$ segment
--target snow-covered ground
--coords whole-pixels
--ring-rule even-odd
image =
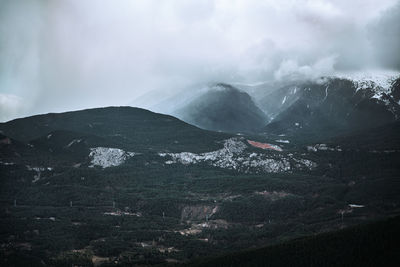
[[[282,143],[286,143],[287,144],[291,142],[289,140],[277,139],[279,140],[275,140],[275,142]]]
[[[338,146],[334,148],[330,147],[325,144],[317,144],[313,146],[307,146],[307,150],[310,152],[325,151],[337,151],[341,152],[343,150]]]
[[[240,138],[231,138],[224,141],[224,148],[215,151],[198,154],[189,152],[171,153],[159,153],[159,156],[167,158],[166,164],[172,164],[176,163],[187,164],[195,164],[204,162],[216,167],[230,169],[248,173],[259,172],[275,173],[282,172],[286,172],[290,171],[294,168],[305,169],[312,169],[316,167],[315,163],[306,159],[297,159],[290,155],[286,156],[278,153],[265,152],[261,153],[251,153],[245,151],[248,146]]]
[[[75,139],[71,141],[66,147],[68,148],[77,143],[79,143],[83,140],[81,139]]]
[[[0,161],[0,165],[7,165],[5,166],[11,165],[15,165],[15,163],[11,162],[6,162]]]
[[[115,148],[101,147],[98,147],[94,148],[90,148],[91,152],[90,152],[89,156],[91,159],[91,165],[88,167],[100,166],[103,168],[118,166],[122,164],[129,158],[135,155],[135,153],[133,152],[127,152],[121,149]]]
[[[364,205],[354,204],[349,204],[349,207],[352,208],[361,208],[366,207]]]
[[[40,180],[41,176],[41,173],[45,171],[51,171],[54,169],[51,167],[32,167],[28,165],[26,165],[26,167],[29,171],[33,171],[36,172],[36,173],[33,178],[32,182],[35,183]]]
[[[400,77],[400,73],[395,71],[366,71],[362,72],[338,73],[333,76],[344,79],[351,80],[356,88],[356,91],[368,89],[372,89],[374,93],[373,98],[380,100],[384,100],[382,96],[391,96],[392,85],[395,80]]]
[[[105,215],[114,216],[133,216],[140,217],[143,215],[139,212],[140,213],[135,213],[123,211],[116,210],[118,211],[106,212],[102,213]]]
[[[333,76],[338,78],[350,80],[357,86],[357,90],[378,87],[387,93],[390,89],[394,80],[400,77],[400,73],[396,71],[381,71],[377,70],[375,71],[349,72],[343,73],[337,73]]]

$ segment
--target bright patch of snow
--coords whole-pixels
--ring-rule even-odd
[[[98,147],[94,148],[90,148],[91,152],[90,152],[89,156],[91,159],[91,164],[93,164],[88,167],[100,166],[103,168],[118,166],[122,164],[129,158],[135,155],[135,153],[133,152],[125,152],[124,150],[116,148]]]
[[[282,101],[282,105],[286,102],[286,98],[287,98],[285,95]]]
[[[15,165],[15,163],[9,162],[4,162],[0,161],[1,166],[2,165],[7,165],[5,166],[11,165]]]
[[[368,89],[372,89],[374,93],[373,98],[384,101],[383,96],[387,95],[391,95],[392,85],[395,80],[400,77],[400,73],[395,71],[379,71],[367,72],[363,72],[343,73],[338,73],[334,76],[339,78],[346,79],[352,81],[355,87],[356,87],[356,91]]]
[[[56,218],[54,217],[47,217],[49,218],[41,217],[36,217],[33,219],[38,220],[47,220],[56,221]]]
[[[247,173],[256,172],[265,172],[270,173],[287,172],[292,170],[291,160],[295,163],[295,167],[302,169],[306,168],[311,169],[315,167],[316,163],[303,159],[296,159],[292,156],[286,157],[282,155],[274,153],[246,153],[245,150],[247,146],[244,142],[237,138],[232,138],[224,141],[224,148],[215,151],[198,154],[189,152],[173,153],[159,153],[159,156],[164,157],[170,157],[170,160],[166,161],[165,164],[181,163],[186,165],[190,164],[207,163],[213,166],[223,168],[235,170]]]
[[[76,143],[79,143],[83,140],[81,139],[75,139],[73,140],[66,146],[67,148],[70,147]]]
[[[316,163],[310,160],[306,159],[300,159],[292,158],[296,163],[297,161],[296,167],[300,168],[300,169],[304,166],[309,169],[313,169],[318,166],[317,165]]]
[[[349,204],[349,207],[352,208],[362,208],[366,206],[363,205],[353,204]]]
[[[106,212],[102,213],[105,215],[114,216],[133,216],[140,217],[143,215],[140,213],[135,213],[119,211],[115,211],[113,212]]]
[[[335,148],[329,147],[325,144],[317,144],[313,146],[307,146],[307,150],[311,152],[324,151],[342,151],[342,149],[338,146]]]
[[[400,73],[396,71],[361,71],[363,72],[358,72],[336,73],[334,76],[338,78],[350,80],[357,86],[358,90],[363,89],[374,87],[379,87],[386,91],[390,89],[393,81],[400,77]]]
[[[34,183],[35,183],[40,180],[41,176],[41,174],[42,172],[48,170],[46,171],[51,171],[54,169],[51,167],[32,167],[28,165],[26,165],[26,168],[30,171],[35,171],[36,173],[33,178],[35,178],[31,181]]]
[[[276,142],[281,143],[290,143],[290,141],[289,140],[285,140],[279,139],[280,140],[275,140]]]
[[[325,90],[325,96],[323,100],[324,101],[327,99],[328,95],[328,93],[329,85],[328,85]]]
[[[319,150],[313,146],[307,146],[307,151],[312,152],[316,152]]]

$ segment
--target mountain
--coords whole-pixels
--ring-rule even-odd
[[[230,169],[239,169],[249,171],[279,172],[296,168],[312,168],[305,163],[310,162],[295,155],[280,155],[261,153],[253,153],[252,149],[258,144],[272,150],[282,151],[276,143],[272,144],[260,143],[224,133],[218,133],[200,129],[170,116],[155,113],[142,109],[127,107],[112,107],[61,113],[39,115],[15,120],[0,124],[0,130],[13,138],[3,137],[4,151],[13,151],[2,153],[4,160],[11,160],[11,154],[20,156],[20,164],[30,165],[34,162],[46,166],[90,166],[95,160],[92,155],[103,157],[101,166],[110,164],[118,158],[121,164],[129,153],[139,153],[143,155],[155,154],[167,159],[168,164],[174,163],[195,164],[202,162],[218,167]]]
[[[399,78],[390,76],[381,79],[338,77],[325,77],[318,81],[313,81],[297,83],[280,88],[265,96],[261,101],[260,107],[264,107],[264,111],[275,118],[262,130],[266,132],[278,134],[300,135],[306,138],[321,138],[338,135],[375,127],[396,121],[400,114],[400,105],[398,99]]]
[[[232,132],[254,132],[261,128],[268,122],[268,118],[256,105],[248,94],[228,84],[219,83],[211,87],[203,94],[194,99],[185,106],[175,112],[181,119],[188,122],[205,129],[217,131]]]
[[[399,174],[400,150],[398,144],[398,123],[394,122],[373,129],[326,139],[325,143],[310,141],[300,143],[290,136],[218,133],[197,128],[174,117],[130,107],[110,107],[28,117],[0,124],[0,249],[0,264],[7,266],[112,266],[151,265],[187,262],[196,258],[282,243],[290,240],[348,227],[400,214]]]
[[[216,133],[205,131],[181,121],[171,116],[151,112],[140,108],[124,107],[109,107],[62,113],[52,113],[13,120],[6,123],[0,123],[0,131],[4,134],[22,142],[29,142],[38,138],[44,138],[56,131],[67,131],[76,133],[78,140],[80,135],[94,135],[100,138],[106,139],[118,147],[126,149],[134,149],[135,151],[165,149],[163,150],[179,151],[183,147],[187,148],[190,147],[195,151],[203,151],[210,148],[202,145],[211,143],[216,139],[221,139],[225,135]],[[64,140],[61,146],[67,146],[70,141],[67,137],[68,133],[64,132]]]

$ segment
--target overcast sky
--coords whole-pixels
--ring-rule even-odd
[[[167,1],[153,0],[112,1],[70,0],[51,1],[19,0],[0,0],[0,121],[33,114],[112,105],[126,105],[150,91],[170,92],[182,88],[194,88],[192,84],[205,84],[211,82],[237,82],[250,83],[275,79],[286,79],[292,76],[317,76],[339,71],[371,69],[400,69],[400,6],[398,0],[232,0],[171,0]]]

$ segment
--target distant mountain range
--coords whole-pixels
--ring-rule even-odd
[[[300,137],[310,140],[321,139],[338,135],[375,127],[397,121],[400,115],[400,74],[389,72],[391,73],[362,74],[347,75],[339,74],[308,81],[291,81],[267,83],[254,85],[243,85],[215,84],[191,97],[186,97],[186,104],[172,113],[185,121],[205,129],[229,132],[244,132],[257,134],[264,133],[282,134]]]
[[[400,188],[399,183],[400,163],[399,79],[351,79],[344,77],[329,77],[316,81],[261,84],[254,88],[250,86],[219,84],[209,85],[194,95],[186,94],[175,109],[182,119],[134,107],[111,107],[38,115],[0,123],[0,266],[119,266],[185,263],[196,266],[264,265],[268,262],[280,266],[282,262],[307,266],[316,259],[322,264],[334,263],[337,256],[347,253],[342,263],[367,263],[371,260],[369,250],[388,245],[391,254],[395,247],[388,237],[398,226],[398,219],[389,224],[392,232],[379,231],[380,225],[364,228],[361,236],[358,228],[314,237],[316,233],[331,231],[400,214]],[[318,249],[333,244],[343,246],[327,254]],[[281,257],[288,253],[295,256],[300,250],[305,256],[315,252],[315,257]],[[197,258],[229,252],[228,256],[201,260]],[[279,245],[246,252],[233,252],[275,244]],[[364,239],[369,244],[366,250],[357,250]],[[353,262],[354,252],[362,258]],[[304,239],[285,242],[300,237]]]

